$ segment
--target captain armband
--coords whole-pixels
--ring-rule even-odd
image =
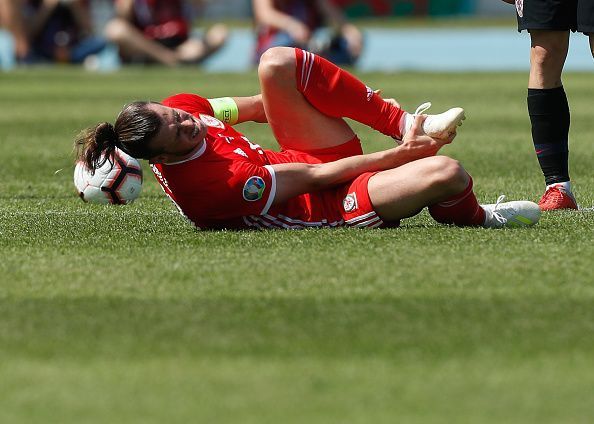
[[[211,105],[213,109],[214,113],[214,117],[227,124],[232,125],[238,122],[238,117],[239,113],[237,104],[232,98],[228,97],[209,99],[207,100]]]

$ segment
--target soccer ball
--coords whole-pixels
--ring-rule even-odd
[[[136,199],[141,193],[143,178],[142,169],[139,161],[117,148],[114,155],[113,162],[108,160],[92,174],[85,164],[79,161],[76,164],[74,172],[74,183],[80,196],[83,201],[87,202],[103,204],[125,204],[130,203]]]

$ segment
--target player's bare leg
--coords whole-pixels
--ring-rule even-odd
[[[268,121],[279,144],[285,148],[304,150],[319,149],[333,147],[346,143],[356,136],[344,120],[323,114],[311,105],[297,89],[295,74],[296,70],[296,62],[294,48],[275,48],[267,51],[262,55],[258,70],[264,107]]]
[[[562,86],[562,82],[561,77],[564,64],[567,56],[569,44],[569,31],[530,30],[531,41],[530,62],[531,63],[528,88],[539,89],[549,89]]]
[[[445,156],[435,156],[417,160],[393,169],[380,172],[371,177],[368,184],[369,195],[374,208],[384,221],[394,221],[412,216],[428,205],[435,204],[463,191],[468,185],[470,177],[457,161]]]
[[[371,202],[375,210],[384,221],[392,222],[417,214],[424,206],[430,206],[431,215],[439,222],[461,225],[483,225],[487,216],[478,203],[472,189],[472,179],[456,160],[443,156],[435,156],[442,146],[451,142],[453,137],[447,140],[435,139],[424,134],[423,124],[427,117],[418,116],[403,141],[404,152],[414,152],[412,158],[416,158],[396,168],[377,173],[370,178],[367,187]]]
[[[415,215],[428,205],[430,214],[437,222],[462,226],[482,226],[488,228],[517,227],[536,225],[540,217],[540,209],[537,204],[527,201],[502,202],[505,196],[500,196],[495,204],[479,205],[473,192],[473,183],[471,178],[458,162],[445,156],[434,156],[414,161],[394,169],[380,172],[371,177],[368,183],[369,196],[376,212],[386,222],[394,222]]]
[[[490,228],[499,228],[509,226],[526,226],[535,224],[540,218],[540,209],[536,203],[525,201],[502,202],[505,196],[500,196],[496,204],[480,206],[474,194],[472,178],[456,160],[443,156],[434,156],[441,146],[452,141],[435,139],[424,134],[422,127],[425,117],[417,117],[410,131],[403,141],[405,150],[417,152],[419,158],[393,169],[382,171],[372,176],[368,182],[368,194],[374,209],[384,221],[392,222],[417,214],[424,206],[429,206],[429,213],[437,222],[462,226],[482,226]]]
[[[287,103],[283,97],[289,95],[286,90],[279,90],[280,86],[298,91],[314,109],[326,116],[336,118],[349,118],[364,124],[400,141],[414,121],[414,117],[403,110],[397,102],[392,99],[385,100],[375,91],[351,74],[317,55],[298,49],[277,47],[270,49],[262,56],[260,70],[262,86],[275,87],[277,90],[270,90],[268,94],[275,95],[279,101],[275,103],[286,109]],[[442,114],[428,116],[423,128],[426,133],[436,138],[449,138],[464,119],[464,111],[460,108],[454,108]],[[301,122],[298,117],[292,116],[296,123]],[[299,136],[304,131],[298,129]],[[280,144],[284,144],[284,140],[279,139]],[[274,112],[270,106],[267,111]],[[291,131],[287,127],[284,131]]]

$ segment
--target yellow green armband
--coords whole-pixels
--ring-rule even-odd
[[[238,117],[239,113],[237,104],[232,98],[228,97],[219,98],[209,99],[208,100],[212,107],[214,112],[214,116],[221,121],[230,125],[232,125],[238,122]]]

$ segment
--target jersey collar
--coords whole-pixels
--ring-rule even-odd
[[[195,159],[201,156],[205,151],[207,146],[206,137],[205,137],[201,146],[200,149],[191,156],[190,157],[180,161],[172,162],[165,163],[165,165],[176,165],[184,163]]]

